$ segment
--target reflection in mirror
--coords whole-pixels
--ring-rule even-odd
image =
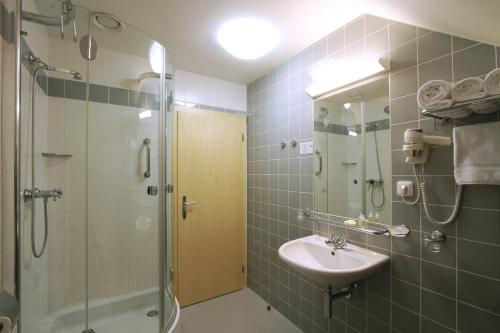
[[[314,103],[315,180],[314,201],[316,211],[348,218],[357,218],[361,215],[374,222],[391,224],[391,182],[390,119],[387,77],[382,77],[333,94]]]

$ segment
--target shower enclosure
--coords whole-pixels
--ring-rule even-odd
[[[45,0],[22,1],[21,44],[21,102],[16,129],[18,137],[17,200],[17,295],[21,304],[20,333],[167,332],[178,314],[171,279],[171,187],[167,186],[171,181],[171,105],[173,90],[173,62],[163,46],[143,33],[114,16],[74,5],[71,1]]]

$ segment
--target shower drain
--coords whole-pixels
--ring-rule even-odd
[[[157,316],[159,312],[156,310],[150,310],[152,311],[148,311],[147,314],[148,317],[153,317]]]

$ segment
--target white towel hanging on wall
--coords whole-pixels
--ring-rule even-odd
[[[454,128],[453,133],[455,177],[456,182],[460,185],[471,184],[485,184],[500,185],[500,121],[459,127]]]

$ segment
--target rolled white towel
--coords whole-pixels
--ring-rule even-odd
[[[472,78],[467,78],[460,81],[456,82],[452,89],[451,94],[452,98],[457,102],[461,102],[478,99],[484,98],[488,95],[484,90],[484,83],[483,79],[475,77],[470,77]]]
[[[479,101],[469,104],[468,107],[469,109],[476,113],[485,114],[492,113],[498,111],[498,107],[495,103],[488,101]]]
[[[486,77],[484,81],[484,91],[490,95],[500,95],[500,68],[499,68],[492,70]]]
[[[446,81],[440,80],[431,80],[422,85],[418,91],[417,96],[417,101],[421,109],[432,110],[440,109],[452,106],[454,103],[453,99],[449,98],[451,97],[452,84]]]

